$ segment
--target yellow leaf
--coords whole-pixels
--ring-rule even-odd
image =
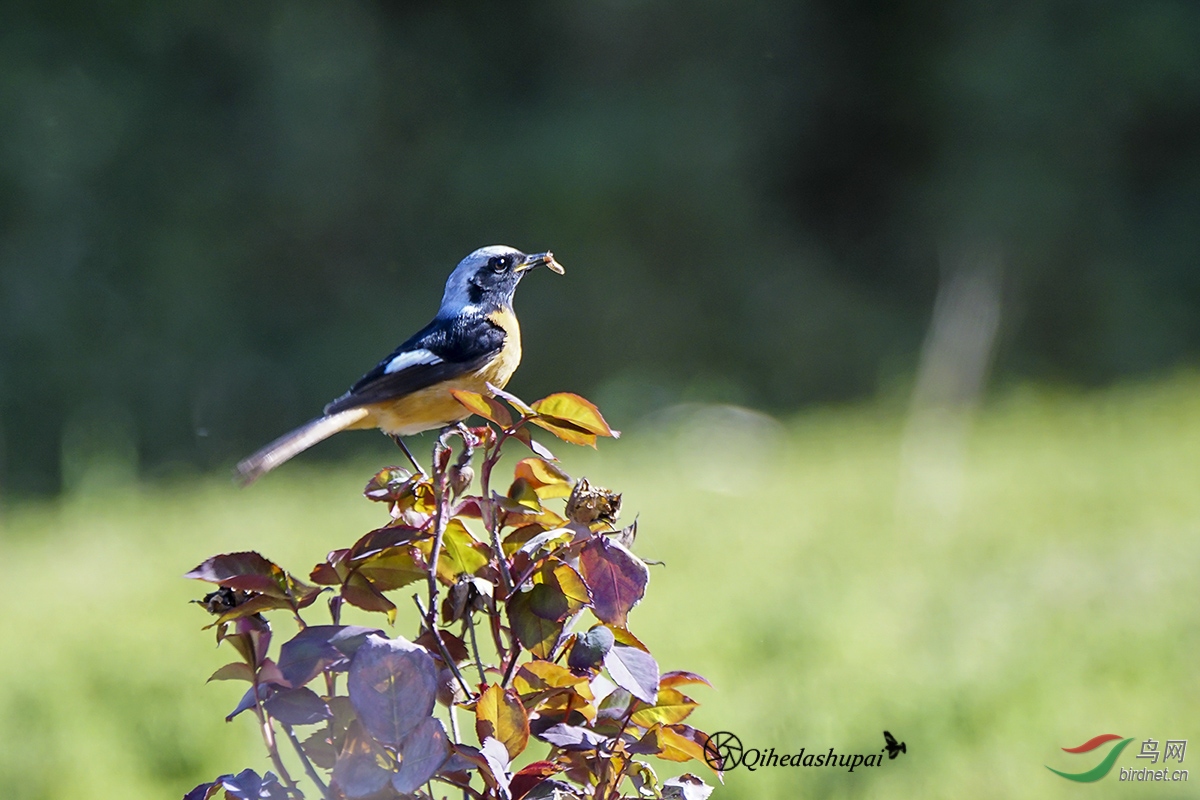
[[[545,499],[570,496],[574,483],[568,475],[556,465],[541,458],[531,457],[522,460],[515,466],[514,475],[518,478],[523,478],[536,492],[539,498]]]
[[[652,707],[643,708],[633,713],[631,717],[632,722],[643,727],[649,727],[656,723],[670,724],[677,723],[688,717],[698,704],[675,689],[659,689],[656,704]]]
[[[507,494],[508,498],[518,505],[536,512],[540,512],[542,508],[537,490],[529,481],[522,477],[517,477],[511,486]]]
[[[512,424],[511,414],[496,400],[474,392],[453,388],[448,390],[458,402],[473,413],[499,425],[503,428],[510,428]]]
[[[512,690],[504,690],[498,685],[492,684],[480,695],[476,704],[476,732],[481,742],[489,736],[501,742],[509,753],[510,758],[515,759],[527,746],[530,734],[528,715],[516,692]]]
[[[596,406],[581,396],[570,393],[556,393],[533,403],[532,408],[540,414],[544,414],[565,421],[595,435],[618,438],[620,431],[614,431],[605,420]]]
[[[580,685],[588,682],[587,677],[575,675],[568,669],[553,662],[539,659],[534,659],[521,666],[514,678],[513,685],[521,695],[538,692],[548,689]]]
[[[552,433],[560,439],[572,444],[590,446],[595,447],[596,435],[568,421],[548,415],[540,415],[530,420],[534,424]]]
[[[661,759],[677,762],[683,762],[694,759],[700,761],[705,761],[703,745],[677,732],[668,726],[664,726],[658,730],[662,749],[657,755]]]

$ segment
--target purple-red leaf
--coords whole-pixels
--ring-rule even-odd
[[[328,705],[310,689],[303,687],[292,689],[287,689],[277,692],[263,704],[271,715],[282,723],[293,726],[319,723],[332,716]]]
[[[258,699],[265,700],[270,694],[274,687],[266,684],[259,684],[257,687],[251,686],[244,694],[237,705],[225,718],[227,723],[240,714],[256,705],[256,688]]]
[[[659,681],[659,671],[657,663],[651,655],[636,648],[623,645],[614,645],[604,657],[604,664],[614,682],[644,702],[651,704],[656,703]]]
[[[606,742],[607,738],[586,728],[559,723],[540,733],[537,737],[558,747],[569,750],[585,750],[594,749]]]
[[[368,611],[378,611],[386,614],[390,623],[394,622],[397,611],[396,606],[375,587],[369,579],[359,572],[354,572],[348,578],[342,587],[341,594],[344,599],[351,604]]]
[[[392,775],[390,754],[364,730],[359,721],[351,723],[346,735],[345,742],[334,766],[332,778],[334,784],[350,800],[368,797],[382,790],[388,783]]]
[[[261,777],[251,769],[247,769],[236,775],[230,774],[220,776],[215,782],[200,785],[184,796],[184,800],[207,800],[218,797],[224,791],[224,797],[239,800],[287,800],[289,794],[274,774],[268,771]]]
[[[660,679],[660,688],[665,688],[674,687],[691,684],[703,684],[712,688],[712,684],[704,677],[696,673],[680,670],[675,670],[663,674]]]
[[[522,427],[517,429],[513,436],[530,448],[538,456],[549,461],[555,461],[557,460],[550,450],[532,438],[528,428]]]
[[[601,621],[625,627],[628,613],[644,596],[649,580],[649,569],[645,564],[621,545],[602,536],[597,536],[587,543],[580,555],[580,568],[591,594],[594,613]]]
[[[410,794],[433,777],[447,760],[450,753],[449,743],[441,723],[436,717],[429,717],[420,724],[404,739],[399,748],[401,760],[399,770],[391,777],[393,789],[402,794]]]
[[[385,744],[397,745],[422,722],[432,714],[437,692],[437,666],[425,648],[401,638],[387,639],[374,634],[367,637],[354,656],[349,670],[348,687],[349,695],[362,725],[376,739]]]
[[[189,572],[183,577],[201,580],[234,589],[257,592],[280,598],[287,598],[285,574],[282,569],[256,552],[251,551],[218,555],[208,559]]]
[[[305,685],[323,670],[345,660],[345,656],[330,643],[330,638],[345,627],[333,625],[308,626],[290,640],[281,646],[278,664],[280,670],[289,683],[295,688]]]

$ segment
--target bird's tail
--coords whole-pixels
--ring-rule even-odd
[[[369,415],[368,409],[358,407],[317,418],[284,435],[237,464],[235,477],[242,486],[248,485],[259,477],[284,463],[310,447],[347,428]]]

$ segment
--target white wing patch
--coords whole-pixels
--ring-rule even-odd
[[[443,360],[427,349],[423,348],[402,353],[393,358],[384,369],[384,374],[393,374],[413,366],[424,365],[434,365],[442,362]]]

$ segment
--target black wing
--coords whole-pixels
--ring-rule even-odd
[[[885,737],[886,742],[889,749],[893,748],[897,746],[897,741],[886,729],[883,733]]]
[[[506,337],[504,330],[483,316],[469,316],[447,321],[435,320],[401,345],[352,386],[348,392],[328,404],[324,410],[327,415],[351,408],[392,400],[481,368],[500,353]]]

